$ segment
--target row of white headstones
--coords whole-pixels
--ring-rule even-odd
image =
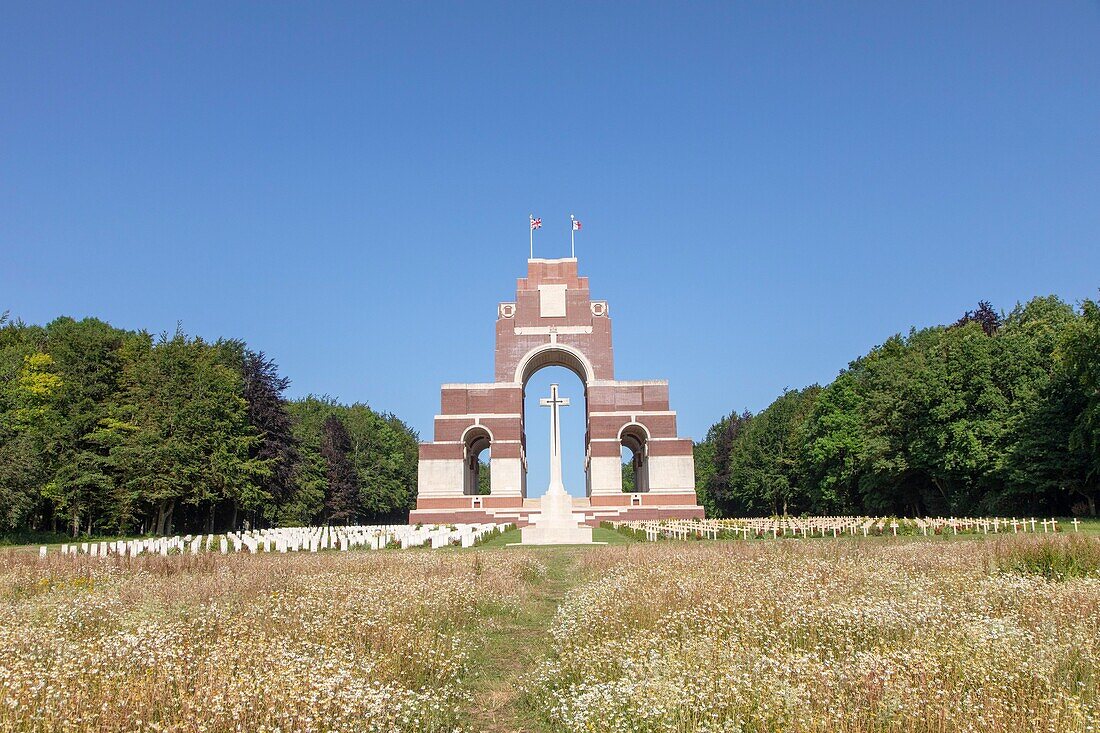
[[[430,547],[434,549],[452,546],[471,547],[488,536],[508,529],[512,525],[487,523],[482,524],[430,525],[372,525],[274,528],[221,534],[193,535],[65,544],[61,545],[59,553],[64,556],[86,555],[94,557],[185,554],[198,554],[203,552],[238,553],[259,553],[318,552],[324,550],[346,551],[355,548],[377,550],[387,548]],[[41,546],[38,555],[46,558],[49,548]]]
[[[644,533],[649,541],[665,538],[684,539],[695,537],[716,539],[722,536],[746,539],[758,537],[827,537],[883,535],[894,536],[919,532],[924,536],[939,534],[956,534],[1044,533],[1061,531],[1056,519],[954,518],[893,518],[849,517],[757,518],[698,520],[676,520],[613,522],[615,528],[626,527]],[[1080,521],[1075,518],[1070,522],[1074,532],[1079,531]]]

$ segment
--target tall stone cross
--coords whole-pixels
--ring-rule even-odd
[[[565,493],[562,477],[560,446],[560,431],[559,408],[570,404],[569,399],[559,397],[557,383],[551,385],[551,394],[549,398],[541,398],[539,402],[540,406],[549,407],[551,419],[550,436],[550,483],[547,493],[559,491]]]

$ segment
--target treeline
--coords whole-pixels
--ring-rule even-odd
[[[760,414],[732,414],[715,424],[696,448],[697,488],[709,515],[834,514],[923,515],[1031,514],[1096,516],[1100,479],[1100,305],[1087,300],[1078,311],[1055,297],[1037,298],[1002,317],[986,301],[951,325],[911,331],[907,336],[896,335],[849,365],[831,384],[786,391]]]
[[[347,406],[323,397],[289,401],[282,397],[289,383],[271,359],[236,340],[206,341],[177,332],[158,336],[118,329],[96,319],[60,318],[44,327],[14,321],[0,315],[0,531],[64,531],[76,535],[223,531],[229,529],[287,524],[403,521],[416,493],[417,435],[394,415],[376,413],[363,403]]]

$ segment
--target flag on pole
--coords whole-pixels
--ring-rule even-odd
[[[572,221],[572,231],[578,231],[582,229],[582,225],[580,220],[573,218]]]
[[[530,237],[530,258],[533,259],[533,233],[535,229],[540,229],[542,225],[541,218],[535,218],[533,214],[529,214],[530,225],[530,229],[529,233]]]

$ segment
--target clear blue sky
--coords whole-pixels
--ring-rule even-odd
[[[441,382],[490,380],[496,303],[510,298],[527,256],[527,213],[543,216],[537,255],[566,255],[570,211],[585,221],[577,253],[595,296],[610,301],[619,378],[668,378],[682,433],[698,439],[724,412],[765,407],[783,388],[829,381],[846,363],[896,331],[953,320],[983,297],[1004,310],[1037,294],[1096,298],[1100,268],[1100,5],[1043,2],[539,4],[498,3],[221,4],[5,3],[0,12],[0,310],[39,324],[59,315],[96,316],[128,328],[240,337],[274,357],[293,380],[292,394],[324,393],[395,412],[428,437]]]

